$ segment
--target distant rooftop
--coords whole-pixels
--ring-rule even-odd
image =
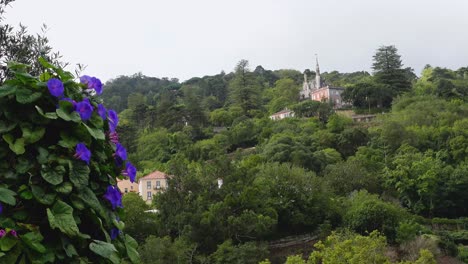
[[[168,176],[164,173],[160,171],[155,171],[141,178],[140,179],[140,180],[155,179],[166,179],[167,177]]]

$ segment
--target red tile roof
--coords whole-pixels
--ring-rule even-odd
[[[140,180],[153,179],[166,179],[167,177],[168,176],[164,173],[160,171],[155,171],[141,178],[140,179]]]

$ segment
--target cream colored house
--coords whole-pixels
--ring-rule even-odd
[[[167,188],[167,175],[164,173],[159,171],[155,171],[141,178],[140,179],[138,183],[138,191],[143,200],[148,203],[148,204],[152,202],[153,196]]]
[[[138,193],[138,183],[134,182],[135,183],[131,183],[130,180],[126,179],[124,180],[117,180],[117,185],[120,190],[122,194],[124,194],[132,192]]]

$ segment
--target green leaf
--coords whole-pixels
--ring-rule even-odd
[[[57,119],[58,117],[56,113],[55,112],[51,112],[45,113],[44,112],[40,107],[36,105],[35,107],[39,114],[44,117],[48,119]]]
[[[6,133],[12,130],[16,127],[17,124],[15,123],[7,124],[6,122],[2,121],[0,121],[0,134]]]
[[[23,184],[23,186],[22,184],[18,190],[19,195],[22,199],[29,200],[33,198],[33,195],[31,191],[28,186]]]
[[[65,112],[64,110],[59,108],[59,109],[56,110],[57,116],[61,118],[66,121],[81,122],[81,118],[79,114],[76,112],[75,111],[70,113]]]
[[[42,169],[41,171],[41,175],[43,178],[45,180],[51,184],[53,185],[57,185],[63,182],[63,177],[66,172],[66,169],[62,166],[58,166],[53,169],[49,168]]]
[[[30,232],[21,236],[21,238],[29,247],[30,248],[40,253],[44,253],[46,250],[46,248],[40,243],[43,239],[43,236],[38,232]]]
[[[125,237],[125,245],[128,257],[129,257],[132,263],[137,264],[135,263],[140,263],[140,259],[139,254],[137,250],[138,244],[135,239],[134,239],[130,236],[126,234]]]
[[[44,58],[39,56],[38,61],[44,68],[49,69],[57,70],[58,69],[57,67],[53,65]]]
[[[104,132],[100,129],[94,128],[92,128],[83,123],[83,124],[86,128],[92,137],[98,140],[105,140],[105,136]]]
[[[0,98],[15,93],[17,88],[15,87],[17,86],[6,85],[2,85],[4,86],[0,86]]]
[[[38,147],[38,153],[39,153],[36,158],[39,163],[40,164],[44,164],[48,162],[49,151],[48,153],[47,149],[40,147]]]
[[[20,174],[23,174],[27,172],[32,168],[34,167],[33,163],[28,159],[24,157],[19,157],[16,166],[16,172]]]
[[[102,129],[104,122],[102,118],[95,112],[94,111],[89,121],[95,128]]]
[[[43,204],[47,205],[51,205],[54,201],[56,197],[56,194],[54,193],[47,193],[40,187],[36,185],[32,185],[31,188],[31,190],[36,200]]]
[[[115,225],[119,230],[123,230],[125,226],[125,223],[121,221],[117,221],[117,219],[113,219],[114,226]]]
[[[79,161],[69,161],[69,173],[70,181],[78,188],[80,188],[88,185],[89,176],[90,170],[88,166],[84,163]]]
[[[8,63],[7,61],[7,67],[14,72],[24,72],[29,68],[32,66],[26,64],[13,61],[9,61]]]
[[[21,221],[21,222],[26,220],[29,215],[27,211],[23,210],[19,210],[21,211],[15,211],[12,216],[15,219]]]
[[[0,187],[0,202],[11,205],[12,206],[16,205],[16,200],[14,196],[16,196],[16,194],[15,192],[5,188]]]
[[[96,212],[102,219],[104,221],[108,224],[105,225],[108,225],[110,220],[106,210],[104,208],[92,190],[86,187],[83,187],[79,192],[79,196],[82,201],[89,207],[96,211]]]
[[[64,233],[71,237],[79,235],[79,230],[73,216],[73,208],[64,202],[59,200],[53,205],[52,209],[47,208],[47,213],[49,224],[52,229],[58,228]]]
[[[93,240],[93,241],[89,246],[90,250],[99,255],[105,258],[110,260],[111,262],[116,264],[120,263],[119,257],[118,257],[116,248],[113,244],[102,241],[97,240]]]
[[[65,182],[55,188],[56,191],[60,193],[67,194],[68,194],[72,191],[73,187],[71,183],[67,181],[68,182]]]
[[[86,208],[86,207],[82,200],[76,195],[72,194],[70,197],[70,200],[72,204],[75,209],[82,210]]]
[[[33,128],[31,125],[27,124],[22,124],[20,125],[22,132],[22,137],[25,138],[25,143],[30,144],[34,143],[38,141],[44,136],[45,132],[45,128],[43,127],[39,127]]]
[[[17,239],[12,237],[8,235],[9,236],[4,236],[1,238],[0,239],[0,250],[3,251],[8,251],[15,246],[18,241]]]
[[[16,154],[19,155],[24,154],[25,150],[25,140],[24,138],[20,138],[15,141],[12,135],[8,134],[4,135],[1,137],[9,144],[9,148]]]
[[[63,237],[61,238],[62,242],[63,248],[65,252],[68,257],[78,256],[78,254],[74,246],[67,238]]]
[[[60,137],[63,139],[58,142],[58,145],[63,146],[61,147],[72,149],[70,148],[75,148],[77,144],[79,141],[75,137],[71,136],[65,131],[61,131],[60,133]]]
[[[42,73],[39,77],[39,80],[42,82],[46,82],[54,76],[52,75],[48,72],[46,72]]]
[[[42,95],[42,93],[38,92],[34,92],[28,89],[18,89],[16,92],[16,101],[21,104],[24,104],[31,103],[39,99]]]
[[[7,255],[0,258],[0,263],[17,263],[17,260],[20,255],[21,255],[22,251],[20,248],[21,247],[14,247],[13,250],[10,250]],[[0,249],[1,251],[1,247],[0,245]],[[17,241],[16,238],[15,241]],[[1,238],[0,240],[1,241]],[[0,243],[1,245],[1,242]]]

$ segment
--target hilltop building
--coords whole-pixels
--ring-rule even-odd
[[[164,173],[160,171],[155,171],[141,178],[138,183],[139,193],[143,200],[149,204],[152,202],[153,196],[167,188],[168,184],[167,182],[168,176]]]
[[[341,95],[345,88],[341,87],[333,87],[325,83],[323,79],[321,78],[318,60],[316,56],[316,75],[314,79],[308,80],[306,72],[304,75],[303,89],[300,92],[300,100],[313,100],[318,101],[329,100],[333,104],[334,108],[341,108],[347,104],[342,101]]]
[[[283,119],[289,117],[294,117],[295,115],[295,113],[287,108],[285,109],[280,111],[271,115],[270,114],[270,119],[272,119],[274,121]]]
[[[139,189],[138,183],[134,182],[135,183],[131,183],[130,180],[126,179],[124,180],[117,180],[117,185],[122,194],[130,193],[131,192],[138,193],[138,187]]]

